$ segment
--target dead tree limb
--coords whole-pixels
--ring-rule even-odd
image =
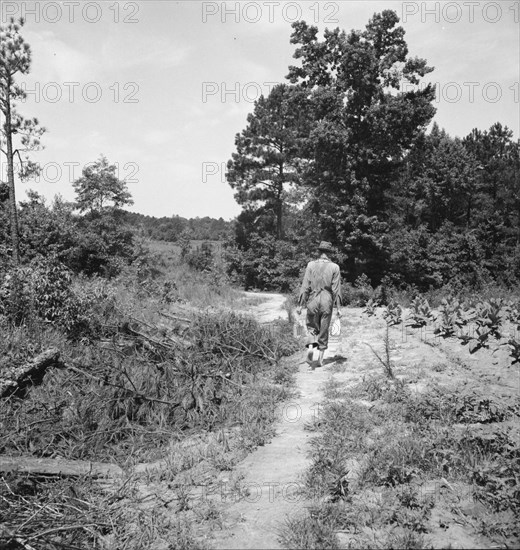
[[[159,314],[163,316],[172,320],[178,321],[186,323],[191,324],[192,321],[189,319],[183,317],[179,317],[163,311],[159,311]]]
[[[123,476],[123,470],[115,464],[75,460],[69,460],[16,456],[16,457],[0,455],[0,472],[14,472],[48,476],[73,477],[88,476],[94,478],[114,478]]]
[[[43,352],[21,366],[8,369],[4,372],[0,373],[0,398],[6,397],[23,389],[33,383],[41,381],[47,369],[53,366],[57,367],[61,366],[59,350],[53,348]]]

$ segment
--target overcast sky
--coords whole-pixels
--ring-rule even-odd
[[[32,157],[45,167],[40,180],[17,185],[18,199],[23,199],[27,188],[35,189],[50,200],[58,193],[69,201],[75,197],[70,183],[81,175],[81,167],[103,155],[119,166],[119,178],[126,179],[135,202],[132,210],[154,216],[216,217],[233,218],[240,210],[224,177],[223,167],[234,150],[234,135],[245,127],[246,118],[259,94],[268,92],[273,83],[283,82],[295,48],[290,44],[291,22],[299,18],[323,28],[362,29],[374,13],[393,8],[401,19],[411,56],[424,57],[435,70],[427,80],[438,83],[436,122],[452,136],[464,137],[472,128],[487,129],[497,120],[511,128],[518,139],[520,126],[520,30],[518,1],[482,2],[472,1],[454,2],[336,1],[277,1],[241,2],[157,1],[123,2],[106,1],[24,2],[3,0],[0,6],[1,24],[12,15],[27,18],[22,34],[33,50],[32,72],[18,80],[25,83],[30,95],[18,110],[28,116],[36,116],[48,130],[43,139],[45,149]]]

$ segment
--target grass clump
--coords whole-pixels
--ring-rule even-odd
[[[308,516],[292,518],[287,519],[285,525],[281,530],[279,538],[284,547],[288,548],[325,549],[335,550],[341,548],[339,542],[335,533],[333,525],[324,520],[322,516],[316,517],[311,514]]]

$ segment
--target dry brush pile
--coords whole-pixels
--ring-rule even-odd
[[[250,318],[224,311],[202,312],[181,304],[166,304],[158,297],[136,303],[109,284],[100,292],[96,281],[79,295],[99,296],[83,303],[83,309],[69,307],[74,293],[65,292],[66,312],[74,311],[81,323],[71,322],[67,333],[58,313],[54,318],[10,318],[4,313],[0,320],[3,337],[0,343],[1,376],[8,377],[10,372],[49,347],[58,349],[60,357],[37,382],[12,387],[0,401],[0,456],[63,461],[97,461],[120,465],[127,474],[134,465],[158,460],[164,456],[169,445],[198,434],[216,432],[231,426],[239,426],[236,445],[243,453],[270,438],[276,405],[290,394],[291,375],[279,360],[295,351],[288,325],[264,328]],[[156,539],[159,522],[164,536],[185,540],[182,547],[189,547],[191,539],[183,524],[167,525],[127,503],[137,503],[130,484],[112,483],[108,492],[84,473],[57,476],[55,472],[33,471],[26,473],[4,473],[0,483],[0,508],[4,521],[0,542],[15,548],[146,548]],[[21,311],[20,302],[6,305]]]

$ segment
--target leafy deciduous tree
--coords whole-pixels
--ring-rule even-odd
[[[102,155],[96,162],[83,168],[81,177],[72,183],[77,195],[76,203],[78,208],[81,212],[100,213],[107,207],[117,208],[134,203],[124,181],[117,178],[115,165],[110,165],[106,157]]]
[[[320,221],[324,236],[350,251],[349,271],[354,271],[356,260],[366,266],[381,258],[384,241],[386,192],[395,178],[397,169],[418,133],[424,129],[434,115],[434,87],[430,85],[413,91],[400,91],[404,83],[415,85],[432,70],[423,59],[409,57],[402,27],[396,26],[399,20],[394,11],[385,10],[371,18],[364,31],[351,31],[348,35],[339,29],[325,31],[323,41],[318,40],[318,29],[302,21],[293,24],[292,42],[298,46],[293,57],[301,61],[301,66],[290,66],[288,77],[292,83],[297,83],[311,93],[314,121],[308,149],[313,151],[312,162],[306,176],[306,183],[313,188],[313,208]]]

